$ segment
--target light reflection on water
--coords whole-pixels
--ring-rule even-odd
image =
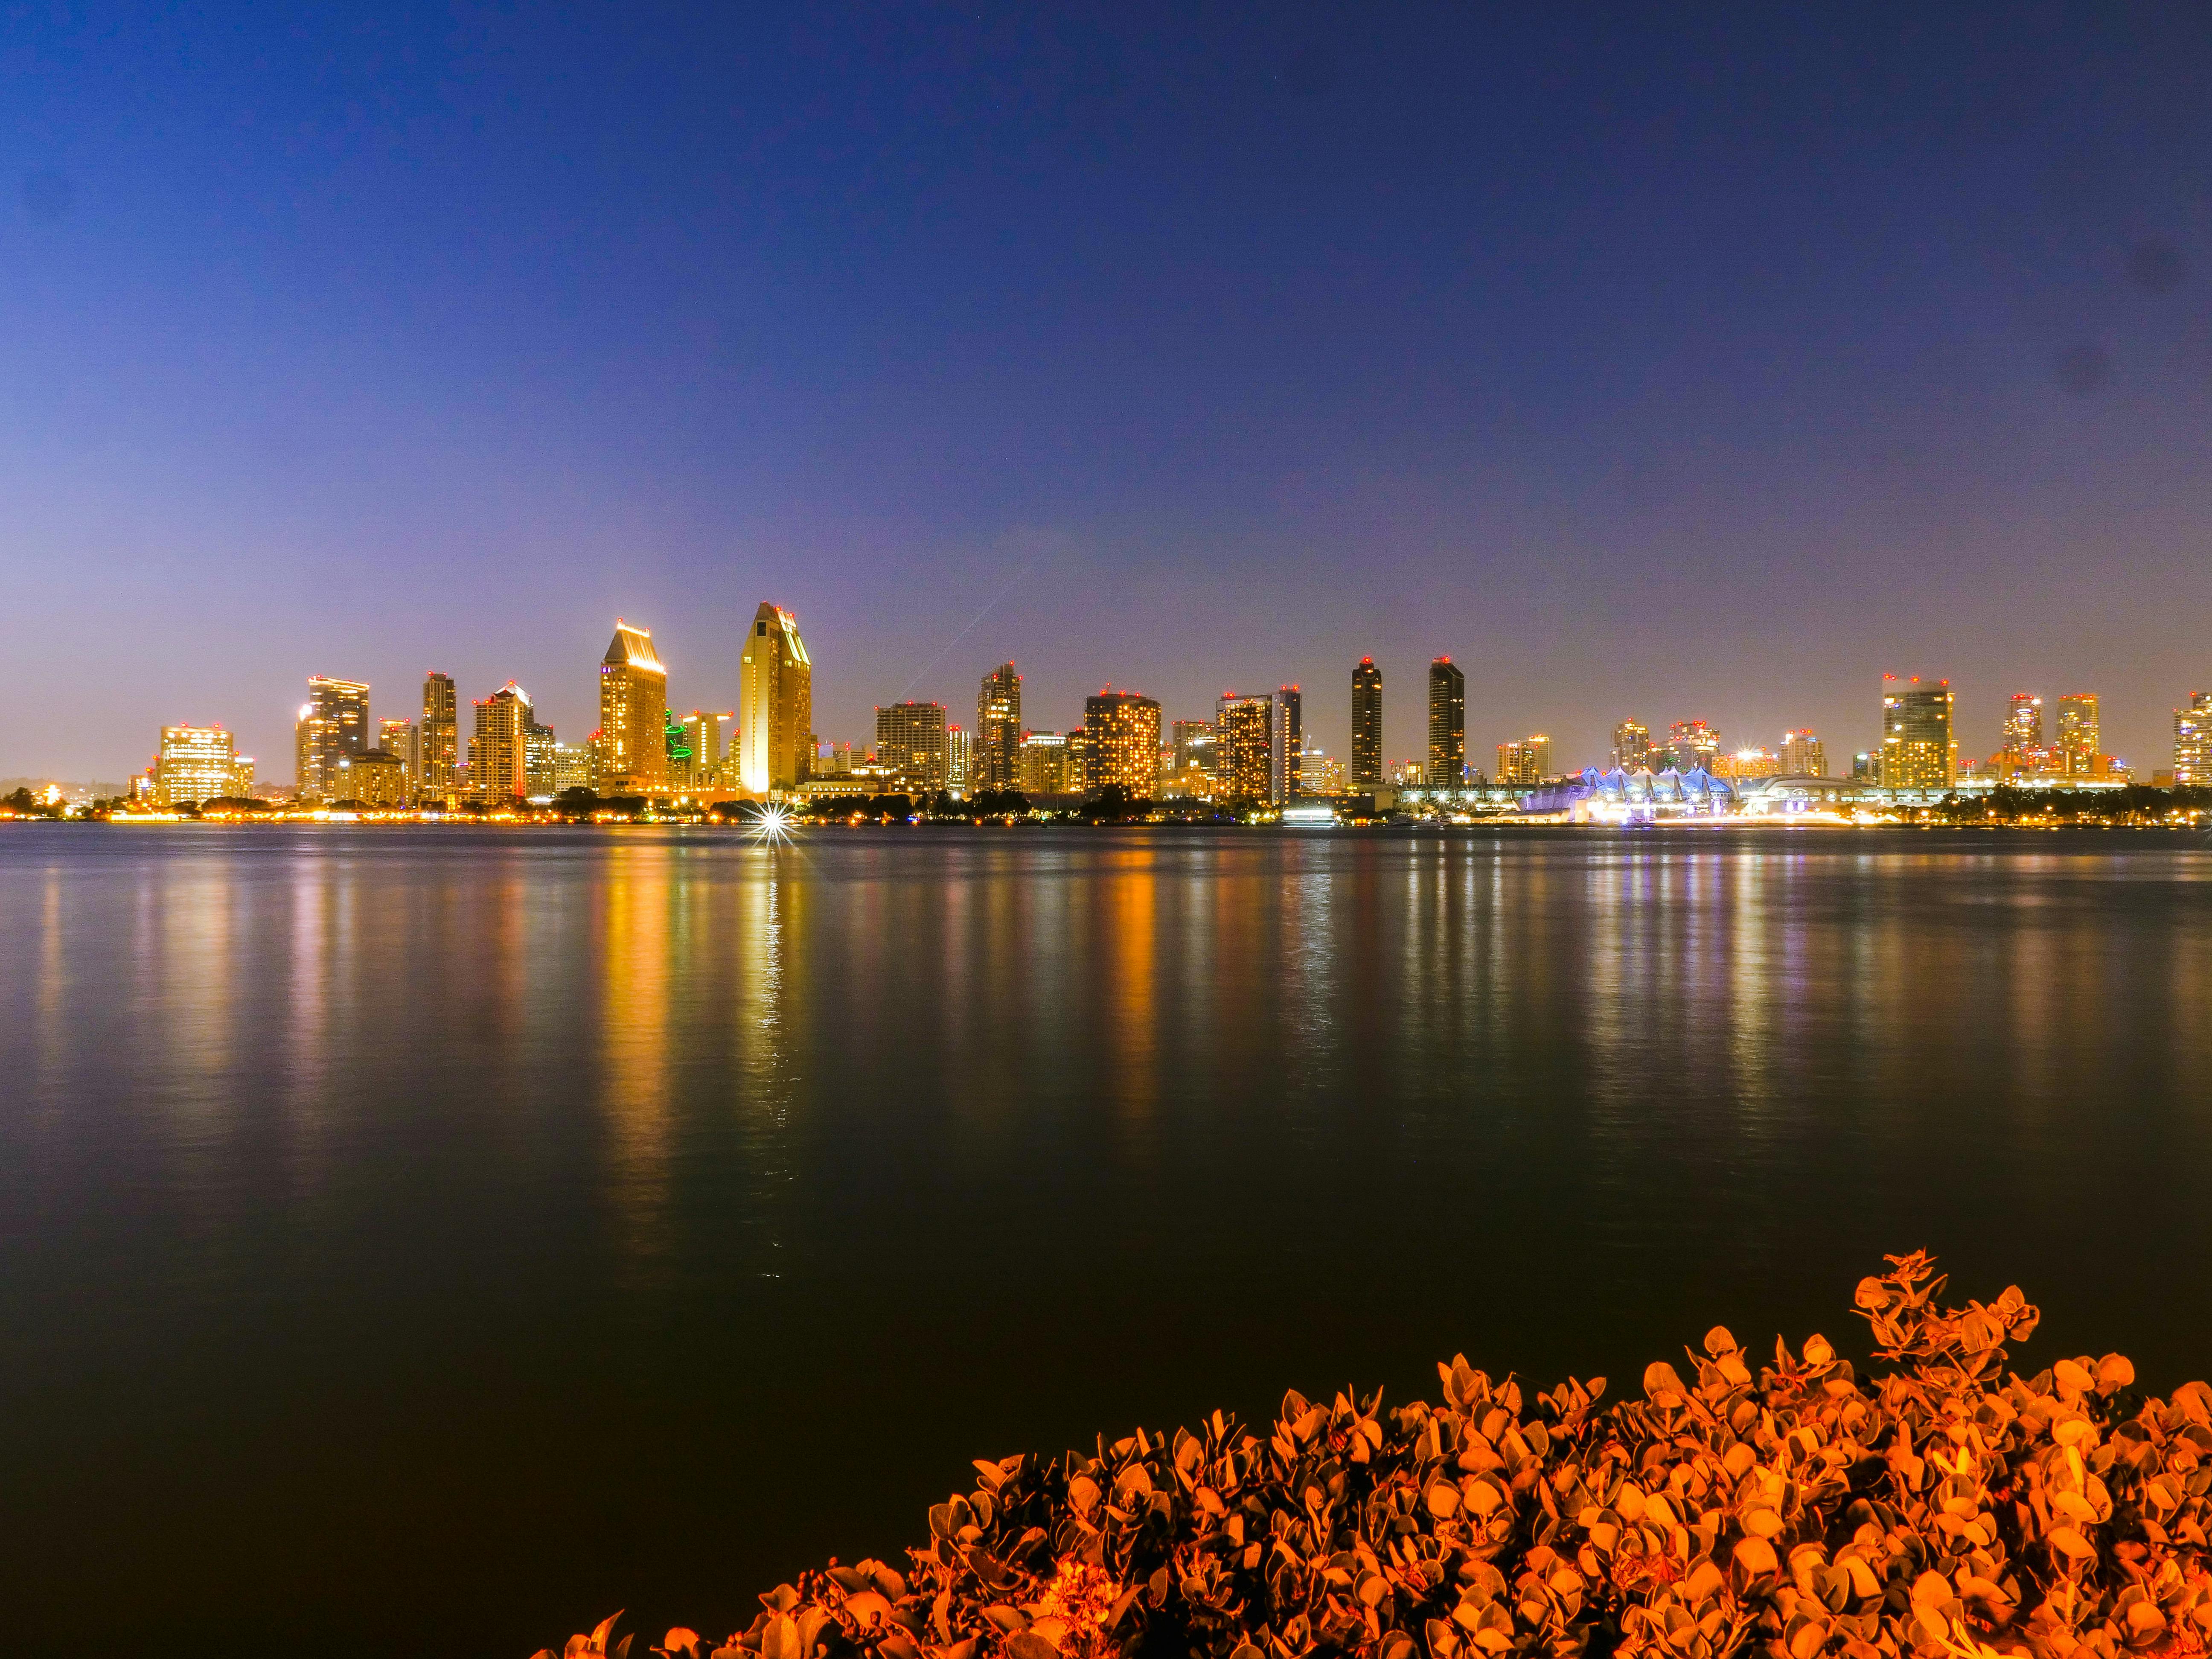
[[[1714,1322],[1848,1337],[1847,1288],[1881,1250],[1931,1245],[1978,1291],[2019,1278],[2072,1350],[2126,1347],[2154,1381],[2203,1372],[2212,1206],[2212,860],[2187,838],[1889,835],[1311,836],[1175,832],[828,831],[778,848],[714,834],[178,829],[34,829],[0,836],[0,1588],[29,1647],[201,1628],[257,1649],[304,1619],[333,1651],[524,1652],[626,1604],[653,1623],[742,1626],[754,1591],[824,1556],[893,1552],[974,1457],[1357,1382],[1426,1389],[1430,1361],[1462,1348],[1492,1370],[1626,1375]]]

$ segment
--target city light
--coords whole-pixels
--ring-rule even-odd
[[[778,844],[794,839],[793,816],[788,809],[778,805],[770,804],[763,806],[749,825],[747,833],[764,844]]]

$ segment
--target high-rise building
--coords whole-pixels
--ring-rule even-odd
[[[1457,787],[1466,776],[1465,727],[1465,675],[1447,656],[1433,659],[1429,673],[1429,736],[1425,775],[1431,785],[1441,787]]]
[[[1066,735],[1049,732],[1032,732],[1023,734],[1018,752],[1018,770],[1016,786],[1026,795],[1074,793],[1080,781],[1070,776]]]
[[[896,790],[933,797],[947,787],[948,732],[945,708],[938,702],[908,701],[875,708],[876,747],[879,763],[890,770]]]
[[[951,725],[946,731],[946,788],[963,794],[970,788],[972,751],[969,729],[957,725]]]
[[[722,787],[722,739],[728,722],[733,722],[735,715],[695,709],[683,720],[683,746],[688,751],[685,769],[680,776],[672,774],[672,781],[692,791]]]
[[[599,669],[599,736],[598,788],[602,794],[639,796],[665,794],[669,786],[665,743],[667,671],[653,650],[649,629],[630,626],[618,617],[614,634]]]
[[[1178,777],[1190,778],[1194,774],[1200,792],[1211,786],[1213,775],[1215,749],[1215,729],[1210,722],[1194,720],[1178,720],[1172,724],[1170,738],[1173,771]]]
[[[1625,771],[1656,770],[1656,752],[1647,726],[1632,719],[1622,720],[1613,730],[1612,757],[1613,765]]]
[[[2212,691],[2192,691],[2187,707],[2174,710],[2173,775],[2177,787],[2212,787]]]
[[[1704,719],[1674,722],[1670,727],[1666,757],[1675,770],[1684,773],[1700,768],[1711,774],[1722,751],[1719,730]]]
[[[469,745],[469,787],[473,798],[488,805],[507,805],[528,795],[528,733],[535,714],[526,693],[511,680],[489,698],[474,700],[474,732]]]
[[[1780,769],[1783,774],[1793,776],[1826,776],[1826,765],[1823,742],[1811,729],[1796,729],[1785,732],[1780,751]]]
[[[1506,787],[1532,787],[1541,783],[1551,775],[1551,738],[1540,734],[1498,745],[1498,783]]]
[[[422,715],[419,735],[417,789],[425,797],[442,798],[453,789],[459,761],[455,683],[449,676],[434,670],[427,674],[423,689]]]
[[[1270,760],[1271,799],[1279,804],[1298,794],[1298,769],[1304,743],[1301,690],[1297,685],[1285,685],[1273,694],[1274,711],[1270,730]]]
[[[592,754],[589,745],[556,742],[553,744],[551,761],[551,793],[556,796],[568,790],[592,787],[593,775]]]
[[[1274,804],[1273,768],[1273,728],[1276,703],[1273,696],[1243,696],[1225,692],[1218,701],[1215,722],[1215,799],[1226,804],[1250,806]]]
[[[308,678],[309,699],[301,708],[296,730],[296,790],[302,799],[331,799],[340,762],[367,750],[369,733],[368,684],[315,675]]]
[[[1085,699],[1086,771],[1085,787],[1092,792],[1119,784],[1133,799],[1149,799],[1155,796],[1158,783],[1158,759],[1162,733],[1161,709],[1157,701],[1132,691],[1115,691],[1109,687]]]
[[[1005,791],[1018,782],[1023,741],[1022,711],[1022,678],[1010,660],[981,678],[974,736],[974,772],[977,788]]]
[[[1332,798],[1346,793],[1346,772],[1343,763],[1327,756],[1318,746],[1310,746],[1302,753],[1299,769],[1299,793],[1304,796]]]
[[[1067,785],[1071,791],[1082,791],[1086,788],[1089,774],[1089,738],[1085,726],[1078,726],[1065,733],[1067,761]]]
[[[1924,681],[1916,675],[1908,679],[1883,676],[1883,742],[1879,762],[1880,783],[1886,787],[1949,787],[1956,780],[1956,753],[1953,733],[1953,696],[1948,679]]]
[[[1352,793],[1369,793],[1382,786],[1384,778],[1382,756],[1382,678],[1371,657],[1363,657],[1352,673],[1348,783]]]
[[[523,732],[526,796],[537,799],[550,799],[559,793],[557,754],[559,747],[554,729],[536,720],[534,708],[526,710]]]
[[[2093,693],[2073,693],[2059,698],[2057,711],[2057,745],[2060,769],[2070,776],[2087,776],[2103,772],[2099,696]]]
[[[811,660],[792,613],[765,601],[757,609],[742,653],[738,786],[756,796],[798,787],[811,776],[813,747]]]
[[[387,718],[379,723],[378,747],[394,756],[401,763],[406,799],[411,799],[420,777],[419,734],[413,720]]]
[[[152,799],[161,807],[176,807],[226,797],[244,797],[251,793],[250,759],[243,763],[248,774],[241,781],[240,757],[236,756],[234,735],[221,726],[203,727],[173,726],[162,727],[154,772]]]
[[[2008,700],[2000,752],[2004,771],[2012,772],[2040,769],[2045,746],[2042,698],[2024,691],[2013,694]]]

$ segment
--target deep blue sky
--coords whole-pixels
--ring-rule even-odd
[[[1425,662],[1447,652],[1468,668],[1470,750],[1541,728],[1575,761],[1599,753],[1613,719],[1714,718],[1732,742],[1814,724],[1837,758],[1873,739],[1883,670],[1951,675],[1968,751],[1987,752],[2009,690],[2102,691],[2109,744],[2144,767],[2166,764],[2172,705],[2212,674],[2212,27],[2203,8],[21,8],[0,27],[0,574],[9,663],[0,771],[117,777],[142,765],[163,721],[222,720],[281,781],[306,674],[368,678],[377,714],[414,713],[425,667],[455,672],[466,698],[518,678],[566,737],[594,723],[594,666],[618,612],[653,628],[681,707],[732,705],[743,625],[764,597],[795,609],[815,658],[820,734],[866,738],[876,702],[936,696],[970,720],[977,676],[1008,654],[1024,667],[1030,723],[1060,727],[1108,679],[1160,696],[1170,718],[1208,714],[1216,692],[1302,681],[1317,737],[1342,752],[1352,663],[1370,652],[1385,668],[1391,757],[1417,750]]]

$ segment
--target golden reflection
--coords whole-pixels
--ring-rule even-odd
[[[669,1245],[665,1211],[669,1176],[672,944],[669,924],[672,896],[670,848],[663,842],[624,837],[606,851],[600,884],[600,1107],[609,1132],[608,1191],[629,1250],[637,1256],[659,1255]]]
[[[1100,878],[1104,984],[1099,988],[1098,1003],[1105,1012],[1099,1036],[1105,1071],[1125,1131],[1148,1126],[1159,1090],[1156,927],[1157,878],[1151,848],[1103,854]]]

